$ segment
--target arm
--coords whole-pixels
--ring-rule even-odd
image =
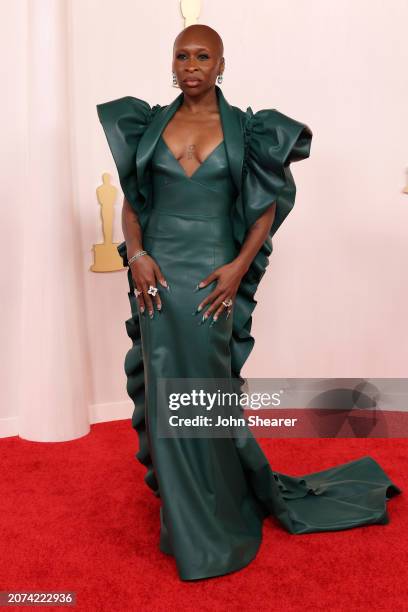
[[[127,251],[130,256],[137,251],[143,249],[143,243],[142,232],[137,214],[134,211],[125,196],[124,198],[122,212],[122,230],[126,243]]]
[[[150,255],[146,254],[139,257],[131,263],[130,267],[135,285],[138,290],[143,292],[137,298],[140,310],[143,314],[147,307],[150,316],[152,317],[154,313],[154,305],[151,296],[147,291],[150,285],[157,286],[157,281],[167,288],[167,283],[157,263]],[[127,253],[129,258],[136,252],[143,249],[143,242],[142,231],[138,216],[125,197],[123,202],[122,213],[122,228],[126,244]],[[159,311],[162,307],[159,291],[153,299]]]
[[[253,260],[259,251],[268,236],[274,220],[276,212],[276,201],[269,206],[269,207],[253,224],[248,231],[239,253],[235,259],[231,262],[218,268],[198,284],[199,288],[205,287],[214,280],[218,280],[217,284],[214,290],[198,305],[197,312],[201,311],[206,305],[210,304],[203,316],[203,320],[207,319],[211,314],[215,322],[219,316],[226,307],[221,303],[229,297],[234,301],[242,278],[248,270]]]
[[[247,233],[239,254],[233,262],[242,272],[242,277],[248,270],[253,260],[268,236],[274,220],[276,212],[276,202],[274,202],[253,224]]]

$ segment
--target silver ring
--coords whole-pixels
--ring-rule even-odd
[[[153,287],[155,286],[150,285],[148,290],[147,293],[152,295],[155,296],[158,291],[157,287]]]
[[[233,304],[232,299],[228,298],[221,303],[228,308],[230,308],[232,305]]]

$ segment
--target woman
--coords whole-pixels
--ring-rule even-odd
[[[344,529],[367,524],[388,522],[386,500],[400,491],[373,458],[367,456],[317,473],[294,477],[273,471],[254,437],[159,437],[158,418],[168,408],[158,398],[158,379],[167,378],[231,379],[242,386],[241,369],[252,349],[251,317],[255,304],[254,295],[272,252],[272,237],[294,205],[295,187],[289,163],[309,157],[312,133],[309,127],[273,109],[246,112],[228,103],[216,81],[221,82],[224,69],[223,46],[219,35],[206,25],[192,25],[183,30],[174,41],[173,78],[183,91],[170,105],[150,107],[146,101],[129,96],[97,105],[98,114],[116,164],[125,197],[122,216],[125,241],[117,248],[128,268],[129,293],[132,315],[125,325],[133,344],[125,359],[127,390],[135,405],[132,423],[139,436],[138,460],[147,467],[146,482],[161,500],[160,550],[174,556],[181,580],[192,580],[225,574],[242,568],[254,558],[260,545],[263,519],[271,513],[292,534]]]

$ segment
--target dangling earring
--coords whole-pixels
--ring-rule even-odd
[[[173,77],[173,86],[178,86],[178,83],[177,78],[175,73],[174,72],[172,73]]]
[[[217,77],[217,81],[220,85],[222,83],[223,79],[223,75],[221,74],[220,73]]]

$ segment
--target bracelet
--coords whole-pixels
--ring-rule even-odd
[[[129,265],[135,260],[139,257],[143,255],[147,254],[147,251],[143,250],[139,250],[129,259],[128,260],[128,265]]]

